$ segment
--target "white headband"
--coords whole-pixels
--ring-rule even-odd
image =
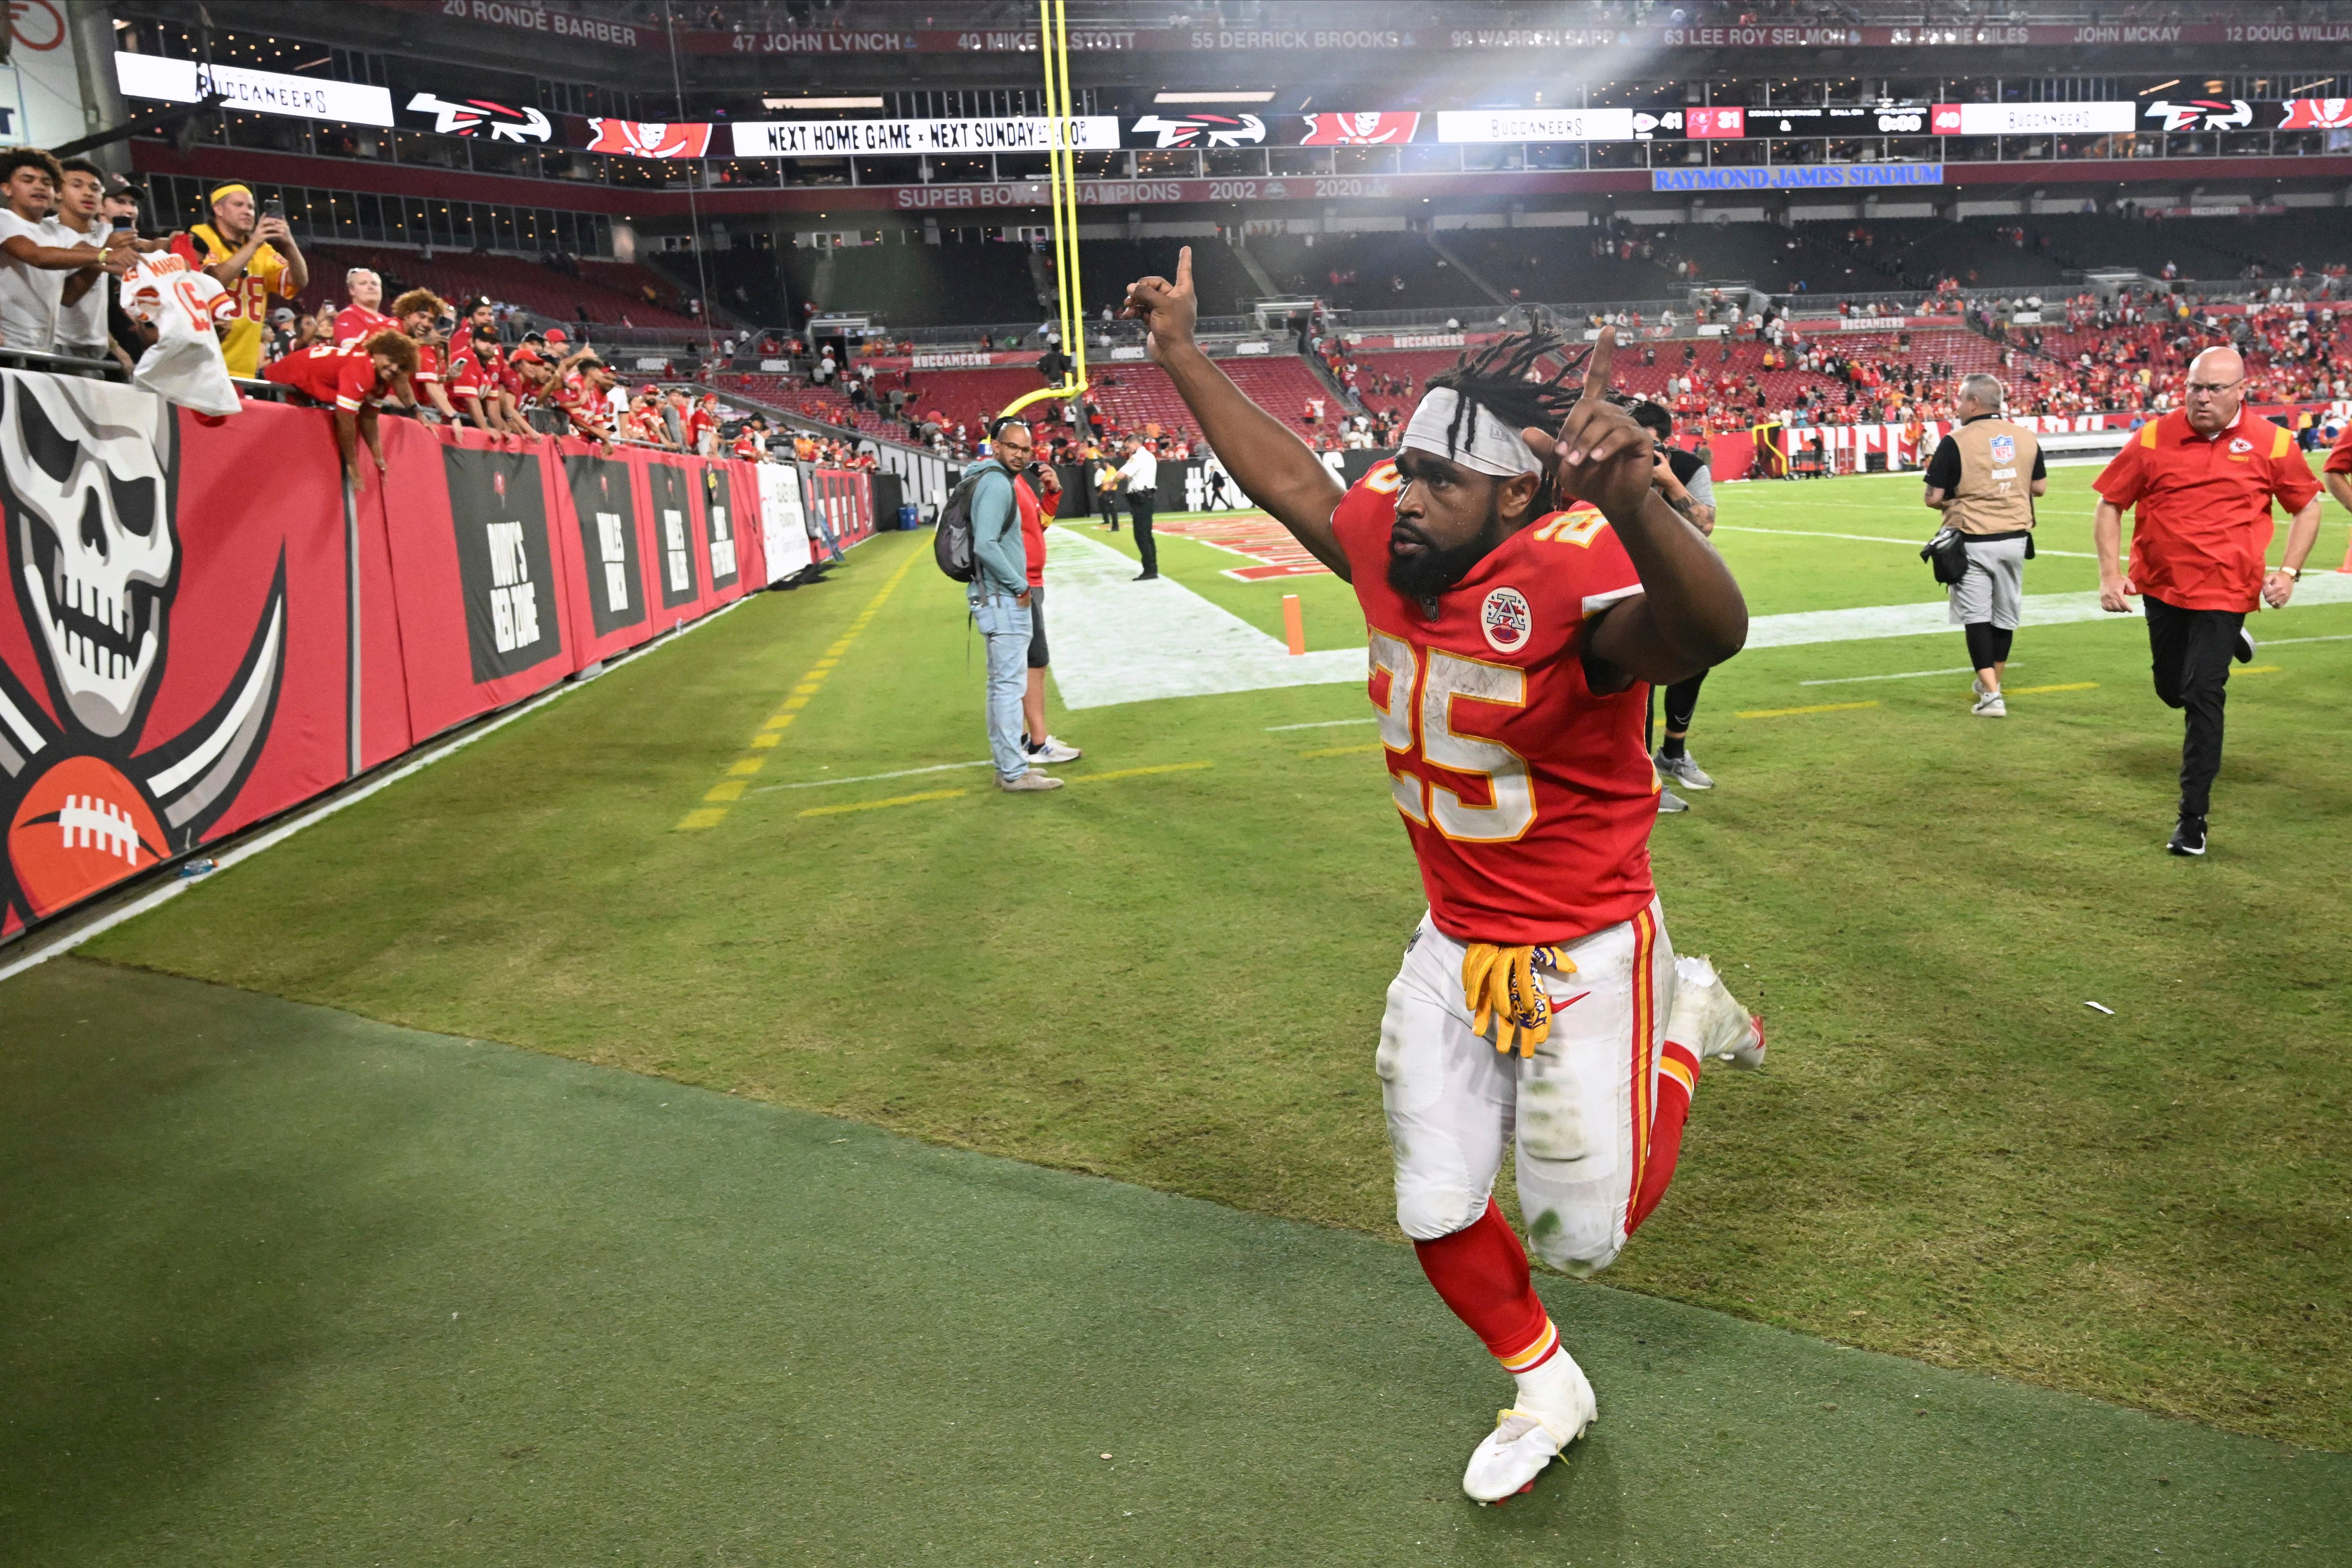
[[[1404,447],[1426,452],[1477,472],[1506,478],[1541,471],[1543,465],[1517,432],[1475,401],[1469,402],[1465,427],[1456,434],[1456,418],[1462,412],[1463,396],[1452,388],[1430,390],[1416,407],[1401,444]]]

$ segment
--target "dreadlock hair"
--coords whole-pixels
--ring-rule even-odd
[[[1561,339],[1548,329],[1538,328],[1527,333],[1507,336],[1481,350],[1463,354],[1453,367],[1429,377],[1423,390],[1450,389],[1462,398],[1448,434],[1448,447],[1456,451],[1468,443],[1471,404],[1482,406],[1514,433],[1529,426],[1556,432],[1582,393],[1576,378],[1591,350],[1571,354]],[[1541,476],[1529,515],[1538,517],[1559,507],[1553,476],[1548,470]],[[1560,357],[1561,367],[1547,377],[1528,378],[1548,354]]]

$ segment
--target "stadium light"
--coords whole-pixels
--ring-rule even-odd
[[[1273,99],[1276,95],[1272,90],[1192,91],[1181,90],[1163,90],[1155,95],[1154,104],[1265,103]]]

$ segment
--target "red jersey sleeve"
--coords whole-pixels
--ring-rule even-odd
[[[2273,493],[2289,513],[2298,512],[2320,493],[2320,485],[2311,472],[2306,459],[2291,433],[2283,427],[2273,426],[2276,431],[2270,464]]]
[[[2107,502],[2127,511],[2137,502],[2147,488],[2147,469],[2142,455],[2156,441],[2157,422],[2152,419],[2130,438],[2094,481],[2094,489]]]
[[[189,269],[197,269],[203,266],[203,253],[189,234],[182,233],[173,239],[170,246],[170,254],[180,258]]]
[[[2338,436],[2331,448],[2322,472],[2330,474],[2352,474],[2352,422],[2347,422],[2345,429]]]
[[[420,386],[428,383],[439,382],[442,379],[439,350],[435,345],[418,344],[418,366],[411,376],[411,382]]]

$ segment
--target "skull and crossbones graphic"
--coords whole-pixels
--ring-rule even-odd
[[[152,393],[108,382],[0,371],[0,512],[5,514],[8,576],[48,701],[45,706],[0,660],[0,807],[9,822],[5,874],[0,876],[0,925],[47,916],[122,877],[192,848],[230,803],[262,748],[283,670],[286,598],[283,556],[239,670],[213,708],[181,735],[140,747],[146,719],[169,654],[171,612],[181,565],[176,528],[175,410]]]

